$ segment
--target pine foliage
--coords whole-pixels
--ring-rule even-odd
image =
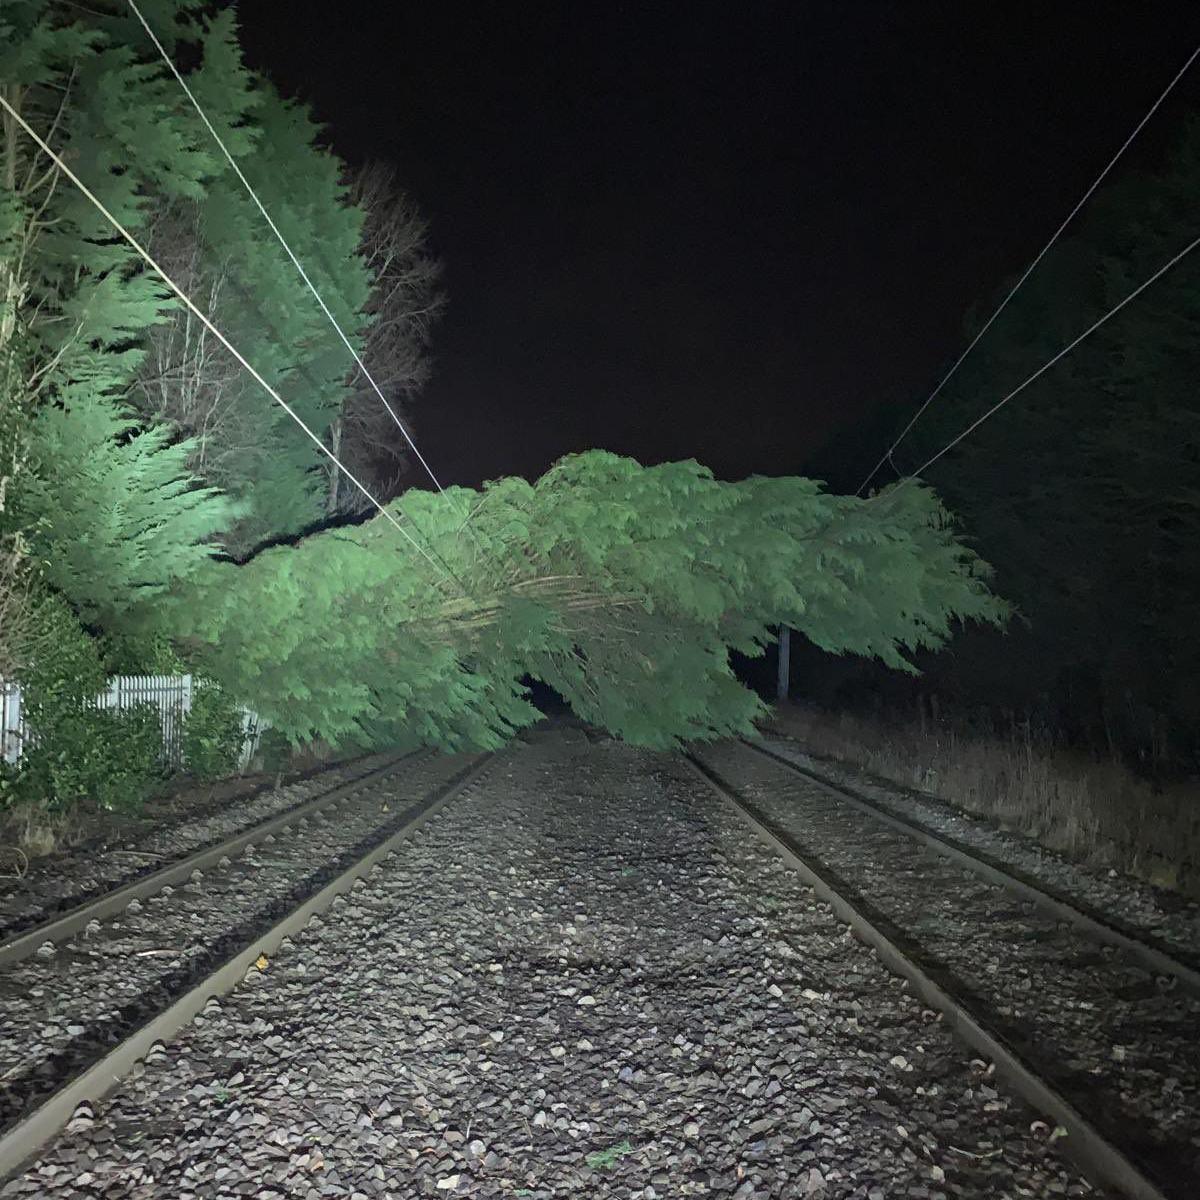
[[[324,437],[347,399],[348,351],[232,171],[224,171],[195,210],[196,238],[188,281],[188,291],[216,297],[209,314],[228,332],[243,354],[317,434]],[[282,99],[263,83],[254,91],[255,150],[242,165],[264,204],[356,349],[362,347],[358,331],[371,284],[358,252],[363,214],[346,202],[340,161],[316,144],[319,129],[303,106]],[[216,375],[217,388],[201,388],[180,414],[206,441],[202,469],[209,480],[247,503],[246,516],[229,540],[235,550],[245,550],[273,537],[293,534],[324,514],[327,488],[324,460],[307,436],[243,371]],[[187,384],[189,363],[181,349],[165,364],[168,372],[182,368],[175,390]],[[205,425],[192,414],[210,414],[217,397],[223,420]]]
[[[237,513],[233,501],[197,484],[186,465],[194,447],[188,441],[172,441],[172,431],[166,425],[143,429],[107,404],[47,407],[35,418],[32,439],[39,456],[18,498],[47,582],[71,602],[87,623],[115,630],[137,609],[157,599],[170,586],[182,586],[215,550],[217,537]]]
[[[232,693],[245,697],[292,738],[382,740],[401,727],[439,745],[497,745],[536,717],[521,680],[535,676],[557,689],[581,716],[634,743],[657,746],[748,731],[762,704],[733,677],[728,652],[762,653],[778,623],[787,623],[830,650],[875,656],[892,666],[909,670],[912,651],[943,644],[957,618],[999,622],[1006,610],[987,590],[984,564],[958,540],[937,498],[925,487],[908,486],[874,504],[828,494],[813,480],[790,478],[721,483],[694,461],[651,467],[595,450],[564,459],[534,485],[510,477],[474,491],[408,492],[392,509],[448,568],[441,575],[380,518],[264,551],[243,565],[215,563],[176,626],[193,656]]]

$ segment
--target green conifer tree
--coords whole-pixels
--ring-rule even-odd
[[[1188,757],[1199,751],[1200,706],[1194,681],[1200,669],[1200,640],[1194,615],[1200,600],[1200,571],[1194,547],[1200,535],[1200,396],[1194,384],[1200,364],[1200,256],[1192,254],[939,462],[929,474],[997,572],[997,585],[1024,615],[1006,639],[978,630],[956,647],[954,661],[930,663],[936,686],[952,689],[974,706],[1018,712],[1070,739],[1137,758]],[[1096,196],[1080,224],[1048,255],[905,444],[901,465],[921,462],[1085,329],[1200,233],[1194,198],[1200,183],[1200,122],[1193,120],[1160,169],[1131,173]]]
[[[263,551],[245,564],[212,564],[196,596],[169,618],[191,657],[293,739],[386,740],[402,730],[439,745],[496,745],[536,717],[520,681],[531,674],[559,689],[580,715],[632,742],[660,746],[747,730],[762,706],[731,674],[729,650],[760,654],[781,621],[832,651],[872,655],[905,671],[915,650],[943,645],[955,620],[999,621],[1006,608],[987,591],[985,566],[957,540],[945,511],[929,490],[912,485],[875,504],[827,494],[815,481],[796,478],[720,483],[694,461],[645,468],[630,459],[594,451],[566,458],[533,486],[520,479],[501,479],[479,494],[455,487],[444,494],[409,491],[392,509],[434,548],[448,575],[417,555],[382,518]],[[469,516],[476,536],[461,532]]]

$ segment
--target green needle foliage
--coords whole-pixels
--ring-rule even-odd
[[[193,446],[188,441],[171,443],[170,430],[164,426],[142,429],[108,405],[82,405],[72,410],[54,407],[44,409],[33,422],[33,440],[38,449],[37,468],[20,493],[19,506],[36,532],[44,579],[71,602],[87,623],[118,630],[131,610],[154,601],[171,582],[188,578],[213,553],[215,537],[231,522],[237,506],[212,489],[197,487],[186,465]]]
[[[828,494],[812,479],[783,478],[721,483],[695,461],[648,467],[612,454],[596,451],[565,458],[535,484],[510,477],[476,491],[408,492],[392,511],[448,565],[441,576],[381,518],[266,550],[245,564],[210,564],[166,612],[188,655],[232,694],[244,697],[290,737],[381,742],[406,732],[442,746],[497,746],[537,717],[521,680],[537,676],[558,690],[581,716],[634,743],[658,747],[748,731],[762,703],[733,677],[728,653],[761,654],[780,622],[796,628],[828,650],[872,656],[907,671],[911,652],[944,644],[955,620],[1001,621],[1007,609],[986,589],[986,566],[960,542],[934,493],[917,485],[893,489],[874,503]]]
[[[163,537],[192,543],[202,525],[234,554],[307,527],[325,514],[328,479],[325,460],[305,434],[175,298],[94,207],[9,120],[0,143],[0,281],[25,345],[31,369],[25,383],[31,470],[43,480],[28,501],[38,512],[88,502],[65,488],[111,473],[110,491],[141,484],[132,474],[144,474],[157,504],[172,472],[180,488],[193,489],[192,474],[237,503],[193,490],[178,529],[163,509]],[[55,148],[116,219],[132,233],[320,437],[325,436],[350,396],[347,351],[139,24],[118,4],[113,15],[51,0],[7,0],[0,8],[0,85],[6,98]],[[205,6],[184,0],[144,5],[150,23],[190,68],[189,85],[343,327],[360,347],[372,280],[359,248],[365,215],[347,199],[340,159],[318,144],[321,130],[303,106],[286,100],[241,62],[232,10],[208,17]],[[124,453],[124,438],[150,427],[134,454]],[[62,537],[40,548],[45,559],[64,545]],[[163,561],[158,580],[173,578],[174,562]]]
[[[174,222],[163,222],[158,240],[172,261],[188,256],[183,281],[189,293],[212,297],[207,313],[310,427],[324,437],[346,400],[349,353],[232,171],[226,170],[210,187],[202,203],[177,207]],[[293,534],[324,515],[328,482],[323,459],[305,434],[259,385],[218,350],[199,351],[174,328],[171,342],[155,338],[157,374],[143,373],[146,397],[203,437],[202,473],[244,503],[244,517],[225,540],[234,550],[243,551],[279,534]],[[254,93],[255,148],[242,165],[260,197],[334,315],[361,351],[360,327],[371,281],[357,252],[363,215],[346,201],[340,160],[315,145],[320,129],[302,106],[283,100],[264,83]],[[206,417],[215,407],[223,416],[215,423]]]

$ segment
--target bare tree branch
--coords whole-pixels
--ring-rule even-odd
[[[364,313],[368,322],[361,358],[393,408],[408,425],[407,404],[428,380],[430,372],[429,348],[432,330],[446,303],[440,287],[442,268],[427,246],[427,226],[399,184],[392,166],[375,162],[352,174],[347,182],[349,199],[365,213],[360,253],[372,277],[372,290]],[[339,454],[350,467],[369,477],[383,496],[396,495],[409,464],[404,440],[369,382],[356,370],[349,380],[349,395],[335,431]],[[361,507],[361,497],[347,494],[331,479],[330,511],[352,511]]]

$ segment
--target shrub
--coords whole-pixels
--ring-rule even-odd
[[[38,740],[24,751],[15,780],[15,799],[41,804],[52,811],[64,812],[86,799],[109,811],[136,811],[162,773],[159,761],[162,743],[161,719],[156,706],[143,704],[122,710],[83,708],[59,715],[53,726],[38,732]]]
[[[0,796],[5,807],[31,807],[47,813],[62,815],[87,798],[106,809],[128,811],[137,808],[161,774],[160,759],[162,740],[160,717],[155,706],[141,705],[121,711],[90,708],[90,703],[104,690],[106,674],[98,645],[80,625],[68,605],[57,596],[45,596],[36,607],[37,652],[19,675],[26,723],[31,736],[17,765],[6,767],[0,779]]]
[[[203,779],[216,779],[233,773],[237,768],[244,741],[242,710],[221,687],[212,681],[199,679],[194,684],[191,709],[184,729],[183,742],[184,767],[190,774]]]

